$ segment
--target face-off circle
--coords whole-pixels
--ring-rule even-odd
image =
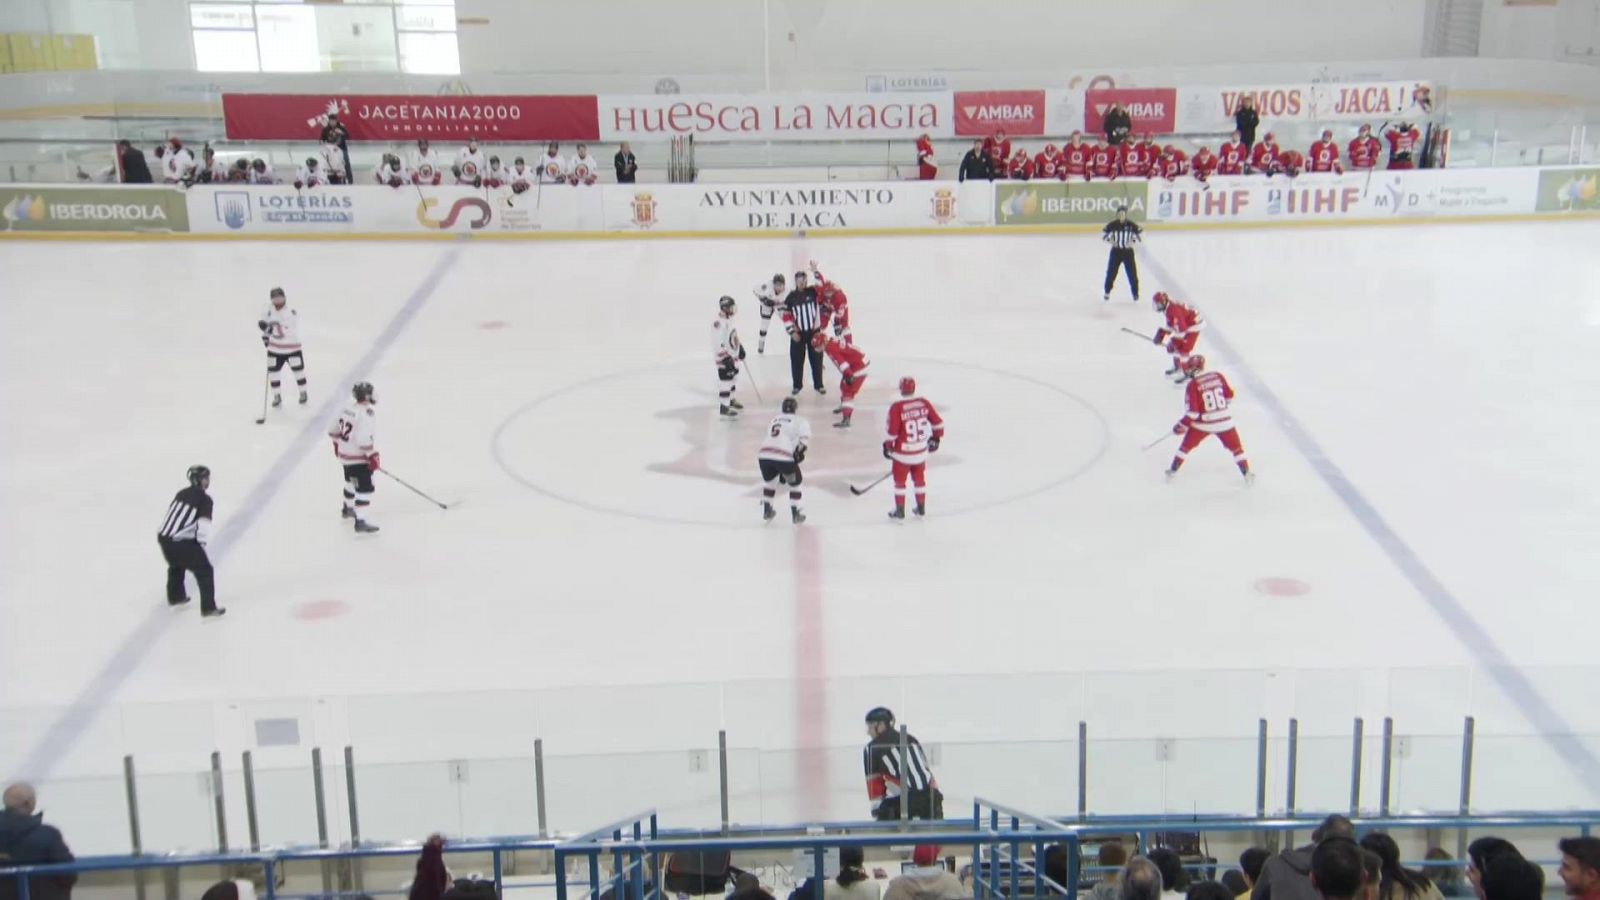
[[[1282,598],[1303,596],[1311,592],[1311,586],[1307,583],[1296,579],[1284,577],[1265,577],[1255,582],[1254,586],[1255,590],[1263,595]]]
[[[757,511],[760,494],[756,457],[767,426],[789,391],[788,353],[749,358],[766,402],[757,401],[743,372],[736,395],[747,407],[736,421],[718,416],[713,366],[682,361],[602,376],[554,390],[518,408],[496,430],[492,448],[497,464],[514,480],[537,493],[587,510],[665,523],[762,528]],[[915,374],[921,391],[941,411],[950,435],[929,464],[930,502],[941,518],[1022,500],[1073,480],[1098,462],[1109,444],[1105,419],[1087,401],[1055,385],[1016,373],[944,360],[874,357],[866,386],[857,400],[852,429],[834,429],[838,377],[829,371],[825,397],[807,387],[797,399],[814,432],[802,470],[811,527],[878,523],[892,493],[887,481],[866,497],[850,499],[848,485],[865,485],[888,471],[881,450],[886,412],[901,374]],[[781,486],[775,504],[787,507],[786,491]]]
[[[349,604],[344,601],[335,599],[322,599],[304,602],[295,607],[291,612],[294,618],[304,621],[316,621],[330,619],[346,614],[350,609]]]

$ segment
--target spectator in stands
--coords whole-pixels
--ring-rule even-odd
[[[200,900],[255,900],[256,894],[253,883],[246,879],[232,879],[216,883],[206,890]]]
[[[1363,883],[1361,893],[1361,900],[1378,900],[1378,895],[1382,880],[1383,859],[1376,853],[1363,847],[1360,852],[1363,874]]]
[[[1527,860],[1508,856],[1500,856],[1490,862],[1482,878],[1483,893],[1486,900],[1541,900],[1544,889],[1544,874],[1541,867]]]
[[[1310,877],[1312,870],[1314,850],[1324,841],[1333,838],[1341,838],[1351,842],[1353,850],[1359,850],[1354,845],[1354,828],[1348,818],[1335,814],[1327,817],[1312,833],[1311,844],[1298,848],[1286,850],[1271,858],[1265,863],[1252,891],[1252,900],[1316,900],[1318,891],[1312,886]],[[1351,852],[1358,880],[1360,867],[1359,854]],[[1334,895],[1342,899],[1349,895]]]
[[[1259,115],[1256,109],[1253,96],[1246,94],[1241,98],[1240,105],[1234,115],[1235,128],[1244,145],[1247,156],[1252,149],[1255,143],[1257,129],[1260,123]]]
[[[1114,146],[1120,145],[1130,133],[1132,128],[1131,114],[1119,103],[1113,103],[1111,107],[1105,114],[1103,120],[1103,127],[1107,144]]]
[[[1065,895],[1070,884],[1071,878],[1069,870],[1069,863],[1075,848],[1064,844],[1054,844],[1046,848],[1043,864],[1043,873],[1046,878],[1055,884],[1047,886],[1047,892],[1053,895]]]
[[[924,132],[916,141],[916,152],[919,176],[919,180],[934,180],[937,176],[938,166],[935,157],[930,135]]]
[[[451,878],[443,860],[444,838],[434,833],[424,844],[416,865],[416,874],[410,888],[407,900],[440,900],[451,884]]]
[[[1425,858],[1428,862],[1424,866],[1424,872],[1444,897],[1451,898],[1471,895],[1472,891],[1464,882],[1462,870],[1448,852],[1438,847],[1432,847],[1426,853]]]
[[[67,863],[75,860],[58,829],[42,822],[42,813],[37,812],[37,797],[32,785],[17,783],[6,788],[3,794],[3,810],[0,814],[0,867],[16,865]],[[31,900],[68,900],[78,877],[74,874],[30,877],[28,887]],[[15,896],[16,882],[12,879],[3,879],[0,885],[0,896]]]
[[[1502,857],[1524,858],[1518,849],[1508,841],[1497,837],[1488,836],[1476,839],[1468,845],[1468,855],[1469,863],[1466,873],[1475,894],[1480,900],[1484,898],[1482,883],[1482,877],[1488,866],[1495,860]]]
[[[975,180],[984,180],[990,178],[987,153],[984,153],[983,140],[974,140],[972,147],[963,157],[958,173],[958,181]]]
[[[736,877],[733,893],[729,895],[728,900],[775,900],[771,894],[762,887],[757,876],[748,872],[742,872]]]
[[[636,183],[637,162],[628,142],[623,142],[614,157],[614,165],[617,183],[622,184]]]
[[[1376,832],[1364,835],[1359,843],[1361,847],[1376,854],[1381,860],[1381,882],[1377,895],[1378,900],[1442,900],[1442,896],[1423,874],[1403,868],[1400,862],[1400,850],[1396,841],[1386,833]]]
[[[960,900],[972,895],[956,876],[947,869],[939,858],[940,848],[935,845],[917,845],[913,853],[914,868],[891,880],[883,895],[883,900]]]
[[[1249,883],[1242,871],[1235,869],[1229,869],[1220,877],[1220,883],[1230,890],[1231,896],[1239,900],[1247,900],[1250,890]]]
[[[1558,845],[1562,858],[1559,873],[1568,896],[1584,900],[1600,900],[1600,837],[1578,837],[1561,840]]]
[[[1187,900],[1234,900],[1235,893],[1223,884],[1213,880],[1200,880],[1190,885],[1185,895]]]
[[[1120,896],[1123,871],[1128,859],[1126,848],[1120,841],[1109,841],[1098,846],[1097,865],[1101,867],[1117,867],[1114,871],[1102,872],[1101,876],[1092,889],[1092,900],[1117,900]],[[1067,873],[1063,872],[1063,885]]]
[[[147,184],[152,183],[151,173],[143,151],[136,148],[127,140],[120,140],[117,145],[122,183],[135,184]]]
[[[1263,867],[1272,854],[1264,847],[1253,846],[1244,851],[1239,858],[1239,868],[1246,886],[1244,891],[1240,892],[1239,900],[1246,900],[1244,895],[1249,893],[1260,878]]]
[[[1146,857],[1136,855],[1130,859],[1123,874],[1120,900],[1160,900],[1162,892],[1162,877],[1155,863]]]
[[[1342,833],[1342,827],[1337,834],[1324,833],[1310,852],[1308,882],[1312,889],[1312,895],[1323,900],[1356,900],[1361,895],[1366,882],[1362,858],[1362,851],[1349,834]],[[1272,865],[1276,858],[1267,864],[1264,873],[1268,879],[1274,877]],[[1328,825],[1327,821],[1319,831],[1323,831]],[[1345,826],[1349,825],[1348,820],[1342,820]]]
[[[1169,848],[1156,848],[1148,854],[1148,859],[1156,865],[1161,875],[1163,887],[1161,897],[1165,900],[1181,900],[1185,897],[1188,885],[1188,879],[1180,857],[1177,852]]]
[[[878,882],[870,878],[865,869],[864,850],[860,847],[842,847],[839,854],[840,866],[838,876],[824,885],[824,900],[879,900],[882,889]]]

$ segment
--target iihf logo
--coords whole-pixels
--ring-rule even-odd
[[[217,220],[223,223],[231,230],[241,230],[252,218],[249,193],[232,191],[219,191],[213,196]]]

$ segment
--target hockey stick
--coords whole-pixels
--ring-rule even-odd
[[[1170,431],[1156,440],[1142,447],[1140,452],[1147,452],[1174,435]]]
[[[263,376],[262,384],[263,388],[262,401],[262,408],[260,417],[255,420],[255,424],[264,424],[266,420],[268,405],[269,382],[270,374]]]
[[[881,476],[864,487],[859,487],[852,484],[849,488],[852,494],[856,496],[863,495],[890,477],[892,471]]]
[[[756,396],[758,403],[764,405],[764,400],[757,384],[753,376],[749,371],[747,367],[742,367],[749,381]]]
[[[412,492],[443,510],[450,508],[445,504],[437,500],[385,469],[378,469],[378,471],[387,476]]]
[[[1120,327],[1121,331],[1137,337],[1147,342],[1155,343],[1154,342],[1152,337],[1125,327]]]

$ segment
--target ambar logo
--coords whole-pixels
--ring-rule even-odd
[[[482,229],[490,223],[492,216],[492,211],[488,202],[475,196],[456,199],[443,220],[431,218],[430,212],[440,203],[436,198],[423,198],[416,208],[416,219],[425,227],[442,230],[453,228],[467,210],[475,210],[478,215],[468,224],[472,230]]]

